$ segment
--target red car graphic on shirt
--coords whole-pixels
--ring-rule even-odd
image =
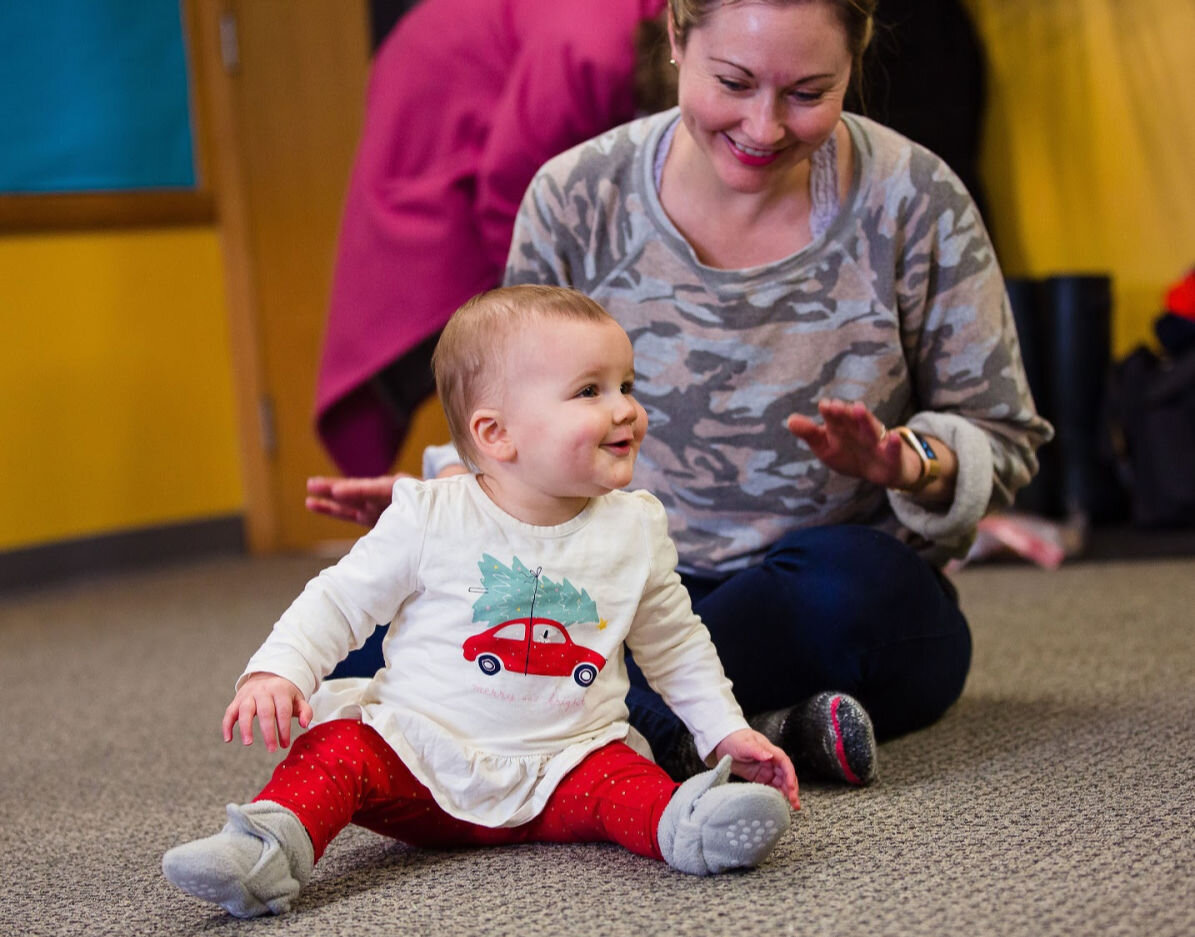
[[[570,676],[583,688],[592,684],[606,660],[601,654],[575,643],[560,623],[551,619],[535,617],[509,620],[470,637],[463,644],[464,656],[467,661],[476,660],[483,673],[493,675],[504,669],[518,673],[551,676]]]

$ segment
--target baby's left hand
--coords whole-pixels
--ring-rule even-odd
[[[783,793],[794,809],[800,809],[797,778],[794,766],[787,755],[760,733],[750,729],[742,729],[730,734],[715,747],[714,752],[718,760],[729,754],[732,759],[732,773],[743,779],[775,787]]]

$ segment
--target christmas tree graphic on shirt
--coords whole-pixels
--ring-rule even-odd
[[[494,676],[502,671],[546,677],[569,677],[582,687],[591,685],[607,660],[602,655],[573,641],[567,629],[576,624],[593,622],[599,630],[606,626],[597,613],[596,604],[584,589],[579,590],[566,579],[557,584],[542,574],[542,568],[530,569],[515,556],[508,567],[489,554],[484,554],[478,565],[481,572],[481,587],[469,590],[482,592],[473,607],[473,621],[489,625],[485,630],[466,639],[463,646],[465,660],[476,661],[483,674]]]

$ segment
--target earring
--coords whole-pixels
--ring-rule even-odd
[[[676,61],[673,57],[669,59],[669,64],[673,66],[677,65],[676,64]]]

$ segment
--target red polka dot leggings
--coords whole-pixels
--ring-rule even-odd
[[[663,770],[619,741],[592,752],[561,780],[540,815],[525,825],[494,829],[460,820],[445,813],[376,731],[356,720],[337,720],[319,725],[297,738],[269,782],[255,800],[270,800],[293,810],[309,833],[317,861],[336,834],[351,823],[416,846],[496,845],[529,842],[615,842],[640,855],[662,859],[656,834],[660,817],[677,786]]]

